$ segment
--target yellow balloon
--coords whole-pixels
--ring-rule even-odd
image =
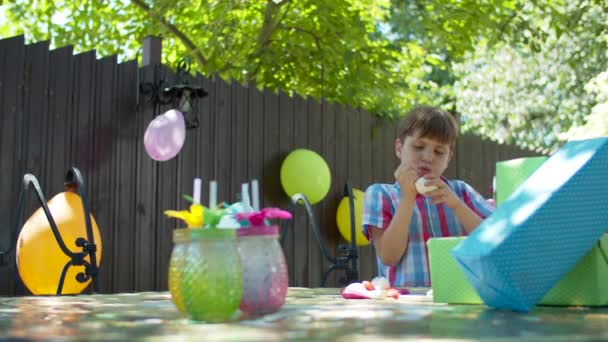
[[[355,239],[357,246],[363,246],[368,244],[368,242],[361,230],[362,226],[364,192],[358,189],[353,189],[355,213],[355,228],[356,232]],[[343,197],[338,206],[336,216],[337,225],[342,236],[349,242],[351,241],[350,208],[348,197]]]
[[[55,295],[64,265],[71,259],[64,254],[54,236],[51,228],[42,208],[38,208],[25,223],[18,238],[16,253],[17,257],[16,261],[20,277],[27,288],[35,295]],[[73,252],[82,252],[82,247],[76,246],[76,239],[80,237],[87,239],[85,219],[81,198],[77,194],[70,192],[64,192],[58,194],[48,202],[48,207],[67,248]],[[82,284],[75,279],[77,274],[85,271],[84,266],[71,266],[66,273],[62,294],[79,294],[87,287],[91,280]],[[95,220],[91,214],[91,222],[93,230],[94,241],[97,247],[96,258],[98,266],[101,259],[102,249],[99,229]],[[85,260],[90,261],[90,257],[86,256]]]

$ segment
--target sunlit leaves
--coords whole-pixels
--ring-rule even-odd
[[[148,34],[163,37],[163,63],[174,67],[182,57],[191,60],[195,71],[241,82],[363,108],[382,116],[399,116],[418,103],[434,104],[459,113],[467,130],[501,141],[515,142],[528,147],[554,148],[569,129],[594,121],[585,119],[596,101],[604,101],[595,97],[600,90],[584,91],[584,85],[601,71],[607,70],[605,56],[608,6],[599,0],[430,0],[420,1],[398,0],[102,0],[12,0],[4,3],[7,22],[0,22],[0,38],[24,33],[28,42],[50,39],[52,48],[73,44],[75,52],[97,50],[99,56],[118,54],[121,61],[139,57],[142,39]]]
[[[490,46],[481,44],[476,51],[454,66],[455,78],[454,93],[457,111],[462,114],[464,129],[482,134],[501,142],[515,143],[525,147],[546,150],[554,149],[562,143],[566,133],[571,127],[582,125],[596,100],[594,91],[585,91],[584,85],[606,68],[605,43],[601,38],[605,33],[606,14],[599,6],[588,6],[583,9],[563,2],[560,6],[537,8],[526,5],[522,16],[527,18],[530,31],[523,34],[519,42],[506,43]],[[573,25],[569,30],[560,31],[559,37],[555,27]],[[563,21],[557,24],[560,17]]]
[[[280,1],[256,0],[219,0],[181,1],[168,0],[38,1],[32,6],[28,0],[15,0],[10,5],[10,24],[0,25],[5,31],[9,26],[19,28],[10,30],[9,34],[25,33],[28,42],[50,39],[52,47],[74,44],[76,52],[96,49],[99,55],[119,54],[120,61],[137,57],[142,38],[151,34],[163,37],[163,62],[174,66],[180,58],[186,57],[193,61],[195,70],[208,75],[217,74],[224,78],[313,97],[364,108],[381,115],[397,115],[421,98],[420,87],[425,88],[424,78],[429,68],[420,68],[428,63],[438,64],[440,59],[427,56],[427,50],[416,42],[409,43],[406,48],[389,40],[378,29],[378,24],[389,20],[390,0],[302,0]]]
[[[561,134],[560,138],[564,140],[585,139],[593,138],[603,136],[608,136],[608,71],[606,71],[601,73],[587,84],[586,90],[592,94],[596,94],[596,99],[598,103],[594,106],[590,115],[586,117],[584,125],[575,125],[567,132]]]

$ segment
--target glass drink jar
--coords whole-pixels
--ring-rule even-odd
[[[174,245],[169,268],[169,287],[174,303],[179,310],[185,312],[191,319],[212,322],[225,321],[232,318],[239,306],[242,297],[243,287],[242,271],[240,258],[236,248],[235,231],[230,229],[202,228],[176,229],[173,235]]]
[[[237,249],[240,256],[243,270],[243,295],[240,304],[240,310],[247,314],[266,314],[279,310],[285,301],[288,285],[288,273],[284,254],[278,240],[278,226],[254,226],[237,229]]]

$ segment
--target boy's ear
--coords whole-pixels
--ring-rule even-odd
[[[397,138],[394,143],[395,149],[395,154],[397,158],[401,159],[401,154],[403,147],[403,145],[399,138]]]

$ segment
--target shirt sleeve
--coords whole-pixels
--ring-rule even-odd
[[[362,232],[367,239],[370,240],[369,229],[371,227],[376,227],[384,229],[388,226],[393,216],[391,209],[390,195],[384,190],[381,184],[373,184],[368,187],[365,193],[363,207]]]
[[[484,219],[492,214],[495,208],[490,202],[481,195],[470,185],[463,181],[459,181],[461,190],[460,195],[463,200],[467,206],[475,212],[480,218]]]

